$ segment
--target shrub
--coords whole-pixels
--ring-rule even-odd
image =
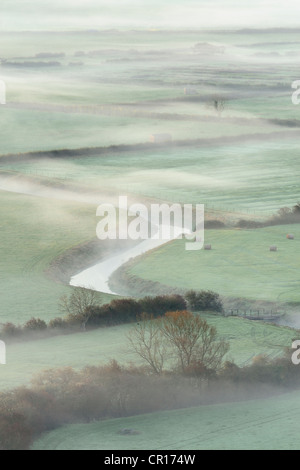
[[[257,221],[241,219],[234,225],[239,228],[247,229],[251,229],[262,228],[268,224]]]
[[[47,329],[47,325],[43,320],[34,318],[31,318],[24,326],[24,330],[31,331],[44,331]]]
[[[0,411],[0,450],[27,450],[32,441],[33,431],[30,426],[26,423],[26,419],[23,414],[12,411]]]
[[[13,399],[16,405],[16,409],[23,414],[29,424],[34,434],[39,434],[53,429],[60,425],[62,417],[61,412],[54,403],[54,398],[51,394],[44,390],[34,390],[33,388],[21,387],[13,391]]]
[[[80,315],[76,315],[68,314],[64,320],[64,321],[66,328],[78,330],[80,330],[82,326],[82,316]]]
[[[95,327],[105,326],[109,326],[119,324],[135,321],[137,317],[142,313],[141,307],[139,303],[133,299],[117,299],[108,304],[98,307],[94,307],[90,309],[90,314],[87,326],[90,328]]]
[[[164,315],[166,312],[180,309],[181,310],[186,308],[186,303],[183,297],[176,295],[147,297],[138,301],[131,299],[119,299],[113,300],[110,304],[106,304],[100,307],[92,307],[87,327],[92,328],[102,326],[108,326],[122,323],[133,322],[143,313],[155,316],[155,317]]]
[[[185,299],[182,296],[173,294],[175,295],[168,295],[152,297],[146,297],[140,300],[139,303],[143,312],[156,317],[161,316],[170,311],[185,310],[187,306]]]
[[[90,308],[90,313],[89,318],[87,323],[87,327],[88,329],[99,328],[103,326],[107,326],[109,324],[111,317],[111,313],[110,309],[109,304],[105,304],[107,305],[99,306],[95,306]]]
[[[142,313],[142,309],[139,303],[133,299],[119,299],[113,300],[110,304],[110,308],[112,312],[113,318],[122,322],[135,321],[137,317]]]
[[[0,450],[13,450],[28,449],[33,439],[38,437],[41,433],[69,423],[80,422],[87,422],[109,418],[131,416],[165,410],[184,408],[195,406],[229,402],[262,396],[266,399],[266,392],[271,395],[280,391],[286,391],[300,386],[300,369],[291,363],[291,351],[288,351],[286,356],[272,360],[262,357],[257,357],[251,365],[243,368],[227,361],[221,370],[217,372],[199,359],[198,353],[195,361],[190,361],[182,373],[168,371],[160,375],[154,375],[146,372],[144,368],[132,365],[127,367],[120,365],[114,361],[105,366],[95,367],[87,367],[79,372],[69,368],[44,371],[33,379],[30,386],[19,388],[10,392],[0,392]],[[187,312],[173,312],[165,318],[172,317],[178,322],[194,318]],[[193,321],[203,321],[195,316]]]
[[[63,318],[58,317],[50,321],[48,327],[50,329],[63,329],[67,327],[66,322]]]
[[[219,295],[211,291],[201,291],[197,292],[193,290],[186,292],[185,297],[188,303],[190,309],[196,311],[204,311],[206,310],[218,312],[223,312],[223,305]]]
[[[205,228],[208,229],[222,229],[226,227],[226,226],[222,221],[218,220],[209,220],[205,222]]]
[[[295,367],[291,360],[292,351],[288,351],[286,356],[273,359],[263,356],[258,356],[254,358],[251,365],[241,368],[234,364],[230,363],[226,363],[221,375],[221,377],[235,382],[248,384],[251,383],[256,385],[261,384],[270,384],[282,387],[286,387],[290,388],[299,387],[300,383],[300,371],[298,367]]]
[[[22,328],[11,323],[5,323],[2,327],[1,334],[6,337],[10,338],[14,338],[20,336],[22,333]]]

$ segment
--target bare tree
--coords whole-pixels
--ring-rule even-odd
[[[194,351],[197,345],[202,324],[200,317],[196,317],[188,311],[177,311],[173,312],[167,313],[161,321],[161,330],[163,335],[174,349],[176,350],[176,355],[179,360],[182,371],[184,371],[186,367],[190,365]]]
[[[151,368],[155,374],[161,374],[163,370],[167,351],[167,349],[164,344],[161,328],[161,323],[160,319],[155,319],[147,314],[143,314],[136,326],[132,329],[128,335],[130,345],[130,349],[143,359]]]
[[[191,365],[195,366],[199,365],[207,369],[215,370],[216,371],[220,369],[222,365],[224,357],[229,350],[229,343],[222,340],[218,340],[217,336],[217,332],[216,328],[208,325],[207,322],[204,322],[201,330],[200,337],[192,358]]]
[[[139,323],[131,332],[129,337],[131,348],[135,352],[150,365],[152,369],[155,373],[159,374],[163,371],[163,367],[166,359],[170,361],[175,358],[180,369],[183,373],[192,367],[207,370],[216,370],[221,366],[223,359],[229,348],[229,344],[217,338],[217,330],[200,317],[187,311],[168,312],[164,317],[154,320],[144,315]]]
[[[65,295],[61,297],[60,302],[60,310],[64,313],[75,319],[78,319],[81,323],[83,330],[86,330],[86,325],[90,317],[92,312],[92,308],[96,306],[96,292],[92,290],[83,288],[76,288],[73,292],[69,297]]]
[[[191,366],[197,364],[206,369],[212,369],[216,370],[222,362],[224,355],[229,351],[229,345],[223,341],[218,341],[216,329],[208,324],[204,319],[187,311],[168,312],[162,320],[161,328],[164,336],[175,350],[179,361],[180,367],[183,372]]]

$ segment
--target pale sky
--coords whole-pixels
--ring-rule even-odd
[[[210,27],[214,28],[243,27],[261,28],[274,27],[295,27],[300,26],[300,0],[175,0],[1,0],[0,7],[0,29],[5,31],[10,30],[52,30],[126,28],[185,28]]]

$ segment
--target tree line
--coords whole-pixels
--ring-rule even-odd
[[[195,406],[265,398],[300,387],[300,369],[292,364],[290,352],[284,357],[273,360],[262,357],[256,358],[251,365],[242,368],[231,362],[225,362],[220,370],[209,377],[187,368],[184,373],[169,371],[159,375],[144,367],[130,366],[123,366],[114,361],[107,365],[96,367],[87,367],[80,371],[69,368],[44,371],[33,379],[31,385],[0,393],[0,450],[27,450],[42,433],[57,429],[59,426],[75,423],[87,423],[96,420],[119,418],[160,411],[180,409]]]
[[[32,318],[23,325],[16,325],[10,322],[4,323],[0,331],[1,338],[7,341],[14,341],[37,339],[64,334],[68,334],[100,328],[135,322],[144,314],[149,315],[154,318],[162,316],[171,311],[182,311],[188,308],[194,311],[212,311],[220,313],[223,311],[223,306],[218,294],[210,291],[190,291],[184,296],[174,294],[170,295],[148,296],[141,299],[124,298],[112,300],[109,304],[99,305],[96,292],[88,289],[80,288],[75,288],[70,296],[64,296],[60,299],[59,306],[61,316],[53,319],[47,323],[39,318]]]

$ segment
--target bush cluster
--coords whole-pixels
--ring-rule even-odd
[[[296,224],[300,223],[300,203],[298,203],[291,208],[287,207],[280,208],[276,213],[267,219],[263,221],[256,221],[245,219],[241,219],[236,223],[236,227],[244,229],[249,229],[264,228],[264,227],[280,225]]]
[[[88,367],[78,372],[71,368],[45,371],[37,376],[30,387],[22,387],[9,392],[0,393],[0,450],[11,450],[28,449],[34,440],[43,433],[57,428],[62,425],[97,420],[130,416],[158,411],[218,403],[223,403],[269,396],[300,387],[300,370],[291,363],[290,353],[283,357],[272,360],[262,357],[256,358],[250,366],[241,368],[233,363],[227,362],[221,371],[203,379],[198,367],[192,367],[183,374],[168,372],[162,375],[151,374],[145,368],[130,366],[121,366],[114,361],[103,367]]]
[[[76,332],[90,330],[105,327],[134,322],[143,314],[147,314],[154,318],[160,317],[171,311],[185,311],[188,305],[191,310],[198,311],[209,311],[222,312],[223,306],[219,295],[210,291],[190,291],[184,296],[174,294],[170,295],[150,296],[137,300],[128,298],[112,300],[109,304],[101,305],[89,305],[84,313],[72,314],[68,314],[62,317],[52,319],[48,324],[44,321],[38,318],[31,318],[25,325],[19,326],[9,322],[2,325],[0,333],[1,338],[5,340],[22,340],[36,338],[41,338],[61,334],[68,334]]]
[[[139,300],[129,299],[117,299],[107,304],[100,306],[96,305],[88,307],[86,313],[85,330],[89,330],[103,327],[107,327],[121,324],[135,322],[138,317],[143,313],[148,313],[154,317],[163,316],[166,312],[174,310],[182,310],[186,308],[186,302],[183,297],[176,295],[164,295],[166,296],[148,297]],[[19,326],[9,323],[2,325],[1,334],[1,338],[6,339],[18,339],[35,336],[36,337],[42,337],[65,333],[66,334],[82,330],[82,315],[70,314],[63,317],[59,317],[51,320],[48,324],[42,320],[37,318],[31,318],[24,326]]]
[[[186,293],[185,297],[188,303],[189,308],[193,311],[210,311],[219,312],[219,313],[223,311],[223,305],[220,297],[217,293],[210,291],[197,291],[191,290]]]

